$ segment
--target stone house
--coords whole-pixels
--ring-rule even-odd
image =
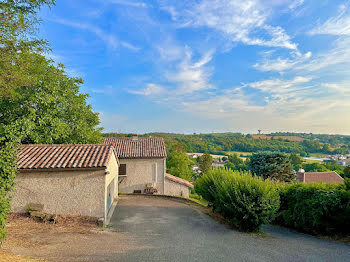
[[[113,201],[118,195],[118,161],[113,146],[103,144],[101,145],[22,145],[18,157],[18,174],[16,178],[16,184],[12,202],[12,211],[19,213],[25,212],[29,204],[39,204],[43,205],[43,212],[52,214],[69,215],[76,215],[96,217],[106,219],[109,210]]]
[[[120,180],[119,188],[120,192],[127,193],[149,193],[189,197],[189,189],[194,186],[187,181],[168,174],[166,176],[166,150],[163,138],[157,137],[139,137],[136,134],[132,137],[110,137],[104,138],[105,144],[113,145],[120,163],[119,182]]]
[[[66,215],[76,215],[103,218],[105,222],[110,217],[113,200],[118,197],[118,191],[125,193],[145,193],[189,197],[190,190],[193,186],[190,182],[166,173],[166,151],[164,142],[162,138],[140,138],[136,136],[131,138],[105,138],[105,144],[85,145],[22,145],[18,155],[18,172],[12,203],[12,212],[19,213],[26,212],[28,207],[32,204],[39,204],[43,206],[43,212],[51,214]]]

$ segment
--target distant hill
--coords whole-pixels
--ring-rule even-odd
[[[263,135],[250,134],[246,135],[241,133],[232,133],[228,132],[224,133],[194,134],[180,134],[155,132],[142,135],[143,136],[154,136],[163,137],[168,148],[176,144],[181,146],[186,151],[190,153],[202,153],[207,152],[214,154],[223,155],[231,151],[247,152],[270,151],[277,151],[289,153],[296,153],[304,155],[311,153],[338,154],[344,154],[349,151],[350,143],[350,136],[324,135],[318,135],[298,133],[275,133]],[[130,136],[130,134],[106,133],[103,136]],[[337,145],[332,143],[342,144],[335,149],[331,145]],[[325,142],[325,141],[330,141],[333,143]]]
[[[256,139],[268,139],[266,140],[277,139],[287,140],[289,141],[300,142],[306,140],[311,140],[309,139],[296,136],[286,136],[264,135],[253,135],[253,138]]]

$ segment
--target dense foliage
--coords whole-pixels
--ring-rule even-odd
[[[209,171],[212,165],[213,158],[212,157],[209,153],[207,153],[203,154],[203,155],[199,157],[199,164],[200,170],[203,172],[201,173],[205,173]]]
[[[343,171],[343,177],[346,178],[350,178],[350,165],[348,166],[346,166]]]
[[[342,166],[336,163],[336,161],[332,160],[330,161],[326,161],[326,162],[321,164],[321,163],[316,162],[312,163],[304,163],[302,164],[302,168],[307,172],[319,172],[334,171],[338,173],[339,175],[344,176],[344,171]]]
[[[284,185],[280,187],[280,193],[281,203],[278,215],[277,222],[283,225],[302,231],[313,234],[350,234],[350,227],[349,223],[350,211],[350,190],[344,185],[329,184],[321,183],[308,184],[298,183],[299,184]]]
[[[57,67],[53,65],[52,61],[48,61],[45,57],[37,54],[32,54],[30,58],[31,60],[31,65],[29,69],[32,74],[33,78],[38,78],[39,84],[30,87],[26,86],[18,87],[17,89],[20,95],[16,97],[5,97],[0,100],[0,126],[12,126],[13,130],[18,130],[19,126],[23,127],[27,130],[27,134],[21,137],[22,143],[97,143],[102,142],[100,129],[96,127],[100,124],[97,112],[93,112],[91,106],[86,103],[88,95],[80,93],[79,88],[83,80],[67,76],[62,65]]]
[[[325,153],[329,154],[342,153],[332,149],[327,145],[320,144],[319,141],[307,140],[299,142],[284,140],[280,138],[271,140],[263,139],[256,139],[252,136],[239,133],[223,133],[201,134],[193,134],[191,135],[167,133],[150,133],[145,135],[160,136],[164,138],[166,143],[170,143],[175,141],[182,143],[185,147],[187,152],[196,152],[203,153],[208,152],[212,154],[226,154],[223,152],[232,151],[248,152],[269,151],[278,151],[288,153],[296,153],[304,155],[308,153]],[[348,147],[342,149],[343,153],[347,151]]]
[[[198,179],[196,181],[194,187],[196,193],[201,196],[212,205],[215,205],[217,190],[217,186],[220,180],[223,179],[223,173],[221,169],[212,169],[211,171],[205,174]]]
[[[17,151],[20,143],[95,143],[101,141],[101,134],[97,126],[99,122],[98,115],[92,111],[91,106],[86,104],[87,95],[79,93],[79,87],[83,80],[67,76],[62,65],[55,66],[53,62],[40,54],[49,51],[47,42],[36,37],[35,32],[35,27],[38,21],[36,14],[43,5],[53,6],[54,0],[1,0],[0,5],[0,244],[5,236],[5,227],[7,215],[10,210],[11,192],[13,188],[17,171]]]
[[[52,6],[55,2],[52,0],[2,0],[0,3],[0,84],[0,95],[13,96],[18,95],[17,87],[25,85],[30,86],[36,83],[36,79],[31,77],[31,73],[27,70],[31,65],[30,60],[27,59],[27,56],[34,52],[40,52],[48,50],[46,41],[37,38],[35,34],[35,27],[38,21],[36,14],[43,5]]]
[[[29,86],[35,82],[27,68],[31,63],[26,59],[31,53],[41,51],[45,49],[45,41],[35,38],[33,32],[34,27],[37,21],[36,14],[42,5],[51,5],[55,3],[51,0],[20,0],[16,1],[10,0],[4,0],[0,2],[0,99],[19,96],[18,87],[25,85]],[[6,234],[5,231],[5,226],[7,219],[7,215],[10,210],[10,194],[13,188],[15,178],[17,171],[17,147],[20,141],[20,137],[23,133],[23,127],[19,127],[19,130],[13,129],[13,122],[8,127],[0,123],[0,245]],[[0,109],[0,120],[7,117]]]
[[[343,144],[345,148],[349,148],[350,144],[350,136],[346,135],[336,135],[322,134],[302,133],[282,132],[275,132],[277,133],[272,133],[268,135],[271,136],[294,136],[306,139],[315,140],[315,139],[322,143],[327,143],[331,145]]]
[[[234,171],[222,169],[213,169],[197,180],[195,187],[196,192],[209,202],[213,203],[215,211],[219,213],[229,220],[231,224],[241,230],[251,232],[255,232],[260,230],[262,224],[268,223],[273,219],[275,214],[279,207],[279,196],[277,191],[274,186],[273,182],[256,177],[254,177],[249,173],[241,173]]]
[[[280,182],[291,182],[295,180],[296,176],[295,172],[291,163],[288,155],[282,153],[276,152],[262,152],[258,153],[254,153],[250,159],[249,166],[252,173],[258,176],[260,176],[264,179],[268,179]]]
[[[250,160],[248,157],[244,162],[243,159],[236,154],[231,154],[233,155],[229,155],[227,161],[225,165],[225,168],[232,170],[239,171],[249,171],[249,164]]]
[[[186,134],[164,133],[148,133],[143,136],[156,136],[163,137],[167,145],[170,143],[180,143],[184,146],[186,151],[192,153],[196,152],[199,153],[203,153],[208,152],[212,154],[221,154],[223,155],[230,151],[248,152],[269,151],[278,151],[288,153],[296,153],[305,156],[310,153],[342,154],[348,153],[350,147],[350,143],[345,144],[340,148],[335,149],[330,147],[328,144],[322,144],[317,140],[292,141],[280,138],[270,140],[257,138],[249,134],[245,135],[240,133],[222,133],[200,134]],[[124,136],[127,134],[107,133],[103,136]],[[350,141],[350,136],[342,136],[345,141]]]
[[[193,164],[186,153],[184,151],[178,150],[174,150],[169,153],[166,161],[167,173],[187,180],[190,181],[193,175],[193,172],[191,166]]]

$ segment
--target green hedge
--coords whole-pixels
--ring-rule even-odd
[[[197,180],[195,187],[197,193],[202,195],[202,197],[213,204],[214,210],[222,215],[229,220],[231,224],[241,230],[251,232],[255,232],[260,230],[262,225],[270,222],[274,217],[274,215],[279,208],[279,195],[274,185],[271,181],[260,179],[262,178],[254,177],[249,173],[242,173],[235,171],[223,169],[213,169]]]
[[[281,201],[280,209],[277,216],[276,223],[302,231],[313,234],[350,234],[350,190],[343,184],[336,184],[314,183],[310,184],[297,183],[289,185],[283,185],[279,186],[280,197]]]
[[[16,174],[17,173],[16,158],[16,144],[8,143],[4,143],[0,137],[0,247],[3,240],[6,236],[6,232],[5,228],[8,216],[8,214],[11,210],[10,205],[11,197],[10,199],[10,194],[13,188]]]

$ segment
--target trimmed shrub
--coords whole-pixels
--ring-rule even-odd
[[[196,191],[200,194],[209,202],[213,203],[215,211],[219,213],[229,220],[231,224],[241,230],[251,232],[255,232],[260,230],[262,224],[268,223],[273,219],[276,212],[279,208],[279,194],[275,187],[273,182],[267,180],[265,181],[258,177],[254,177],[249,173],[244,173],[223,169],[213,169],[197,181],[196,187]]]
[[[280,186],[279,190],[280,194],[281,204],[276,221],[278,223],[305,232],[313,234],[350,234],[350,191],[346,189],[346,185],[318,183],[306,184],[298,183],[296,184]]]
[[[214,204],[216,198],[217,188],[217,181],[222,175],[222,173],[220,169],[211,169],[211,170],[196,180],[194,188],[196,193],[200,195],[207,201],[211,204]]]
[[[275,214],[279,208],[279,195],[274,186],[273,182],[262,179],[258,177],[254,177],[249,173],[232,172],[231,175],[226,177],[218,183],[217,200],[218,212],[228,219],[232,225],[243,231],[254,232],[260,231],[263,224],[266,224],[273,220]]]

